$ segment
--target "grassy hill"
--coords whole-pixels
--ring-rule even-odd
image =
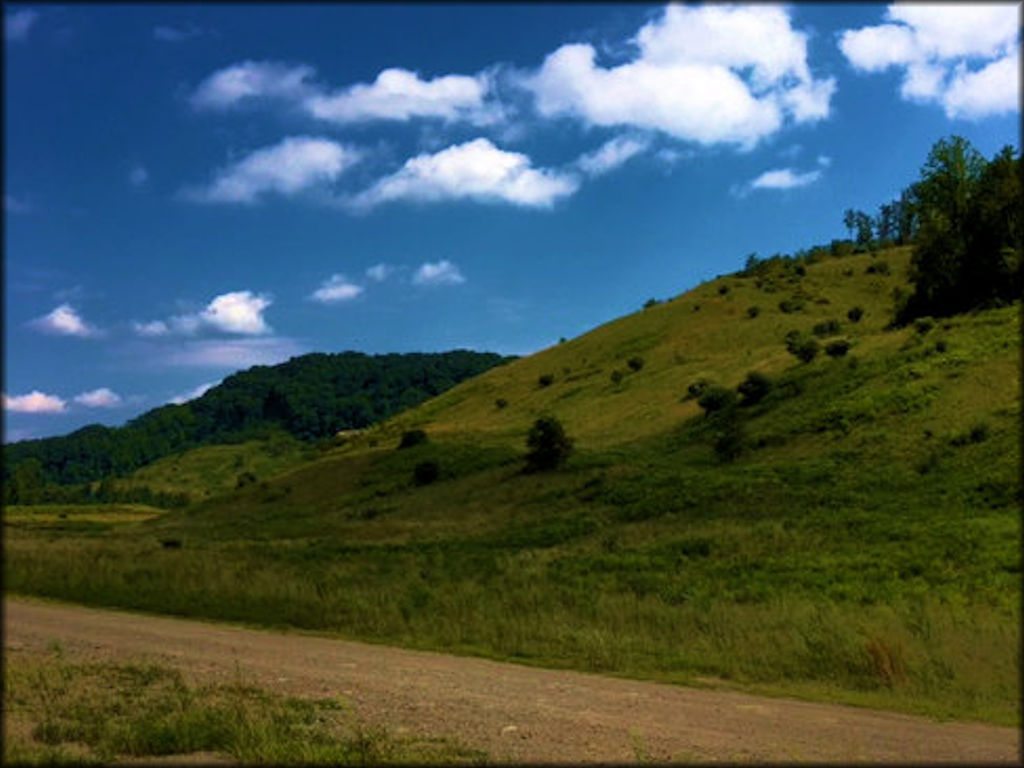
[[[806,263],[777,260],[745,275],[725,276],[538,353],[488,371],[378,426],[336,441],[335,447],[236,489],[222,467],[219,494],[183,510],[97,535],[8,524],[5,546],[7,589],[86,602],[330,632],[347,637],[688,683],[728,686],[1010,724],[1019,722],[1020,568],[1020,304],[888,330],[896,290],[906,291],[907,248]],[[773,386],[759,403],[738,406],[733,427],[741,439],[741,455],[724,462],[713,447],[723,422],[705,414],[688,389],[702,380],[734,388],[753,370],[767,374]],[[540,414],[554,414],[576,443],[567,466],[553,472],[523,473],[526,432]],[[786,349],[786,334],[794,330],[826,343],[845,338],[849,353],[802,363]],[[435,461],[441,476],[430,484],[417,484],[414,469]],[[400,436],[411,429],[425,430],[427,442],[399,450]]]

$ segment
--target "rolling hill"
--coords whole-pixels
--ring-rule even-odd
[[[222,468],[217,491],[200,503],[136,524],[70,532],[56,525],[8,525],[4,571],[9,590],[91,603],[330,632],[353,638],[703,685],[727,686],[1009,724],[1019,723],[1020,558],[1020,303],[892,327],[895,299],[907,291],[908,247],[834,258],[772,259],[714,280],[525,358],[488,370],[409,410],[245,483]],[[553,472],[523,472],[526,432],[543,414],[557,417],[575,444],[567,464]],[[716,386],[746,393],[735,405],[712,413],[701,397]],[[806,363],[795,355],[794,333],[821,346]],[[421,429],[427,439],[403,449],[403,435]],[[417,467],[434,464],[436,480]],[[724,435],[737,450],[719,450]]]

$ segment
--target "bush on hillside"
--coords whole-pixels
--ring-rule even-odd
[[[807,338],[797,331],[790,331],[786,336],[786,349],[804,363],[810,363],[817,355],[819,351],[819,346],[817,341],[813,338]]]
[[[632,356],[627,362],[628,367],[633,371],[637,372],[642,369],[644,365],[644,361],[642,357],[636,356]]]
[[[864,314],[864,310],[859,306],[855,306],[847,312],[847,317],[851,322],[856,323],[860,321]]]
[[[508,406],[508,401],[504,398],[497,398],[495,401],[495,407],[499,410],[501,410]]]
[[[547,373],[539,376],[538,381],[538,386],[543,388],[549,386],[554,382],[554,378],[553,374]]]
[[[747,310],[748,317],[752,319],[757,317],[760,313],[760,308],[757,306],[750,306]]]
[[[738,386],[737,390],[741,397],[741,405],[748,406],[753,405],[761,401],[772,390],[773,382],[767,375],[757,371],[751,371],[747,376]]]
[[[430,484],[436,481],[440,474],[440,468],[438,462],[432,460],[429,460],[418,463],[414,468],[413,475],[413,481],[415,485],[422,486]]]
[[[825,348],[826,354],[833,358],[841,357],[846,355],[850,348],[850,341],[843,339],[831,341]]]
[[[698,404],[705,412],[706,416],[719,412],[728,408],[736,403],[737,397],[736,393],[732,390],[716,384],[707,386],[703,393],[698,400]]]
[[[426,442],[428,437],[423,429],[413,429],[403,433],[398,446],[399,449],[407,449]]]
[[[706,390],[710,383],[707,379],[702,378],[695,381],[688,386],[686,396],[682,399],[689,400],[699,398]]]
[[[528,451],[526,458],[526,471],[531,472],[551,470],[558,468],[567,460],[573,449],[573,442],[566,434],[561,422],[553,416],[545,416],[536,420],[530,430],[526,440]]]
[[[838,334],[840,331],[840,325],[838,321],[834,319],[830,319],[830,320],[819,323],[812,328],[812,332],[815,336],[824,337]]]

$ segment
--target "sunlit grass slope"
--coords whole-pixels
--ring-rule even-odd
[[[689,683],[725,685],[1009,724],[1020,722],[1020,304],[889,330],[893,289],[906,289],[907,250],[786,266],[753,277],[727,276],[471,380],[288,471],[158,518],[89,538],[14,527],[6,531],[5,564],[8,589],[92,603],[326,631],[356,638]],[[700,378],[734,387],[752,371],[766,372],[775,385],[762,402],[738,407],[743,452],[732,462],[721,461],[713,446],[717,427],[686,392]],[[524,436],[542,412],[562,420],[577,449],[565,467],[554,472],[523,474]],[[847,338],[849,353],[801,363],[785,349],[790,329],[812,336],[818,325],[821,343]],[[430,460],[441,469],[435,483],[416,485],[414,467]],[[427,442],[398,450],[399,436],[411,428],[424,429]],[[864,311],[858,323],[847,316],[854,306]]]

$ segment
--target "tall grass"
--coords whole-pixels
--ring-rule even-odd
[[[361,723],[344,702],[330,698],[312,699],[282,696],[246,683],[241,677],[232,683],[199,685],[186,682],[179,670],[142,661],[98,662],[70,660],[58,646],[49,653],[20,650],[5,653],[4,713],[5,717],[4,763],[9,764],[106,764],[125,758],[167,757],[180,760],[198,752],[247,764],[294,765],[346,765],[478,762],[482,756],[447,739],[399,739],[381,728]]]

